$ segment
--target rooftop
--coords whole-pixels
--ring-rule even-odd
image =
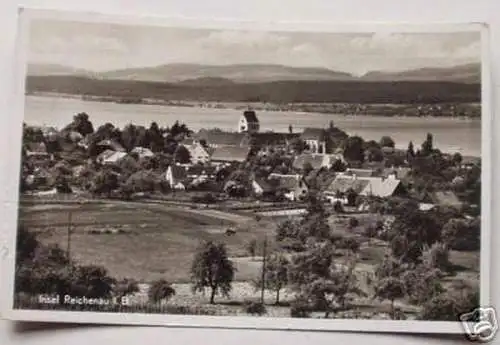
[[[305,128],[300,137],[304,140],[316,140],[323,141],[325,137],[325,133],[324,129],[320,128]]]
[[[208,145],[221,146],[243,146],[247,145],[248,136],[244,133],[228,132],[216,131],[202,130],[193,136],[198,141],[205,140]]]
[[[233,146],[226,146],[224,147],[217,147],[214,151],[211,158],[212,161],[227,162],[242,162],[246,160],[251,149],[247,146],[245,147]]]
[[[245,112],[244,110],[243,116],[246,120],[248,122],[255,122],[253,123],[259,122],[257,117],[255,111],[251,110],[246,110]]]

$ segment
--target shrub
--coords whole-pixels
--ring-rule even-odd
[[[339,201],[335,201],[334,205],[333,206],[335,212],[338,213],[343,213],[344,211],[342,203]]]
[[[175,290],[170,283],[163,279],[159,279],[161,280],[154,281],[151,285],[148,292],[148,297],[149,301],[153,303],[157,303],[168,299],[175,295]]]
[[[309,318],[312,310],[308,302],[303,298],[298,297],[295,301],[292,302],[290,310],[290,316],[293,318]]]
[[[121,297],[129,295],[134,294],[140,291],[138,283],[135,280],[131,279],[124,279],[120,281],[117,281],[115,285],[113,287],[113,292],[115,296],[120,297]]]
[[[253,315],[257,315],[260,316],[264,314],[266,314],[267,311],[266,310],[265,305],[259,302],[247,302],[244,307],[246,313]]]

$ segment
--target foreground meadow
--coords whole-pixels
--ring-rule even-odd
[[[231,260],[237,269],[229,298],[217,297],[217,304],[209,307],[218,315],[244,314],[243,304],[249,301],[259,302],[260,292],[252,283],[260,277],[262,267],[261,242],[267,237],[269,252],[274,249],[273,238],[277,224],[281,219],[265,218],[259,219],[251,215],[233,214],[210,210],[184,208],[148,203],[129,203],[115,201],[83,204],[23,204],[20,210],[20,221],[40,234],[44,244],[57,244],[64,249],[68,249],[68,226],[71,230],[69,248],[72,258],[84,264],[97,264],[103,266],[116,278],[131,278],[140,282],[140,290],[133,298],[134,304],[145,304],[149,283],[158,279],[165,279],[172,283],[177,293],[168,301],[168,305],[185,306],[207,306],[208,296],[192,293],[190,283],[190,270],[196,250],[203,241],[213,240],[225,243]],[[371,215],[359,215],[359,227],[348,228],[346,216],[331,216],[329,222],[337,236],[354,237],[361,243],[358,253],[358,262],[356,269],[360,288],[367,295],[358,297],[351,302],[351,309],[360,312],[388,312],[389,303],[372,300],[373,291],[370,282],[375,268],[384,258],[388,245],[383,241],[365,238],[360,230]],[[454,275],[445,277],[442,282],[447,288],[458,289],[468,282],[478,282],[479,272],[479,253],[450,251],[450,261],[456,268]],[[285,289],[281,294],[280,305],[273,305],[275,298],[273,292],[265,291],[268,316],[289,316],[289,304],[294,298],[293,293]],[[410,305],[401,300],[395,304],[410,318],[418,312],[419,307]],[[258,244],[253,256],[249,254],[248,243],[254,239]],[[339,260],[345,255],[339,250]],[[232,234],[227,234],[228,229],[235,230]]]

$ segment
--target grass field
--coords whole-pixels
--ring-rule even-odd
[[[68,239],[68,225],[70,212],[72,225],[71,246],[71,256],[81,263],[103,265],[115,278],[132,278],[146,284],[154,280],[162,278],[174,283],[177,293],[170,303],[185,305],[196,305],[208,302],[208,296],[192,295],[189,284],[189,273],[195,251],[203,240],[217,240],[226,243],[230,257],[237,269],[230,299],[218,298],[220,313],[241,313],[243,301],[258,300],[260,293],[253,288],[251,281],[259,277],[261,268],[261,257],[250,258],[245,248],[250,239],[262,240],[266,237],[271,240],[277,223],[283,218],[263,218],[259,221],[252,217],[241,214],[233,214],[212,210],[182,208],[157,204],[116,202],[97,204],[69,205],[48,205],[38,204],[21,206],[20,219],[28,228],[38,231],[43,243],[56,243],[66,250]],[[345,236],[355,236],[362,240],[357,267],[359,285],[369,296],[373,293],[372,288],[367,282],[367,276],[373,273],[375,266],[381,262],[387,250],[387,243],[375,239],[369,240],[360,234],[360,228],[348,229],[347,224],[349,218],[332,217],[329,221],[335,234]],[[450,251],[450,260],[456,268],[456,273],[445,278],[444,283],[447,288],[460,289],[460,283],[477,286],[479,282],[479,253]],[[388,310],[387,303],[381,303],[365,296],[353,302],[360,311]],[[268,309],[268,316],[289,316],[289,306],[273,306]],[[398,304],[406,313],[415,314],[415,307],[398,300]],[[95,234],[88,231],[120,229],[121,233]],[[274,301],[274,295],[266,292],[266,299],[271,305]],[[230,237],[224,233],[229,228],[235,229],[236,233]],[[293,296],[284,292],[281,299],[286,302]],[[367,223],[369,215],[359,220],[361,224]],[[144,291],[138,298],[145,298]]]
[[[22,206],[20,212],[20,220],[27,226],[40,232],[41,240],[45,243],[56,243],[66,249],[67,245],[69,216],[71,212],[72,231],[70,248],[72,257],[82,263],[104,265],[114,277],[130,277],[144,282],[162,278],[175,282],[187,282],[194,253],[201,242],[205,240],[217,240],[226,243],[230,257],[247,256],[245,246],[252,238],[263,238],[266,233],[272,230],[271,224],[262,221],[258,222],[251,218],[210,210],[191,210],[155,204],[142,204],[139,208],[137,204],[114,202],[104,204],[64,205],[44,205]],[[258,266],[250,260],[236,260],[237,271],[236,280],[253,279]],[[118,234],[88,234],[89,230],[118,229],[124,233]],[[236,230],[236,235],[228,236],[224,233],[229,227]]]

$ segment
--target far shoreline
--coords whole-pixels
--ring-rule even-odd
[[[329,114],[338,116],[353,117],[371,117],[400,118],[411,119],[409,118],[473,121],[481,121],[481,103],[452,103],[456,105],[464,106],[480,113],[478,115],[466,115],[458,116],[449,114],[441,115],[434,115],[430,114],[420,115],[411,115],[396,111],[411,108],[423,107],[436,108],[450,106],[450,103],[438,103],[434,104],[372,103],[368,104],[358,103],[334,103],[330,102],[314,103],[295,103],[281,104],[258,102],[226,102],[204,101],[169,100],[140,98],[131,98],[125,99],[112,96],[101,96],[47,92],[33,92],[24,94],[27,97],[60,98],[65,99],[71,99],[89,102],[102,102],[120,104],[163,106],[168,107],[202,108],[217,109],[244,110],[250,108],[257,111],[268,112],[289,112],[309,114]],[[342,107],[345,109],[351,109],[362,108],[364,112],[344,112],[334,111],[334,107]]]

